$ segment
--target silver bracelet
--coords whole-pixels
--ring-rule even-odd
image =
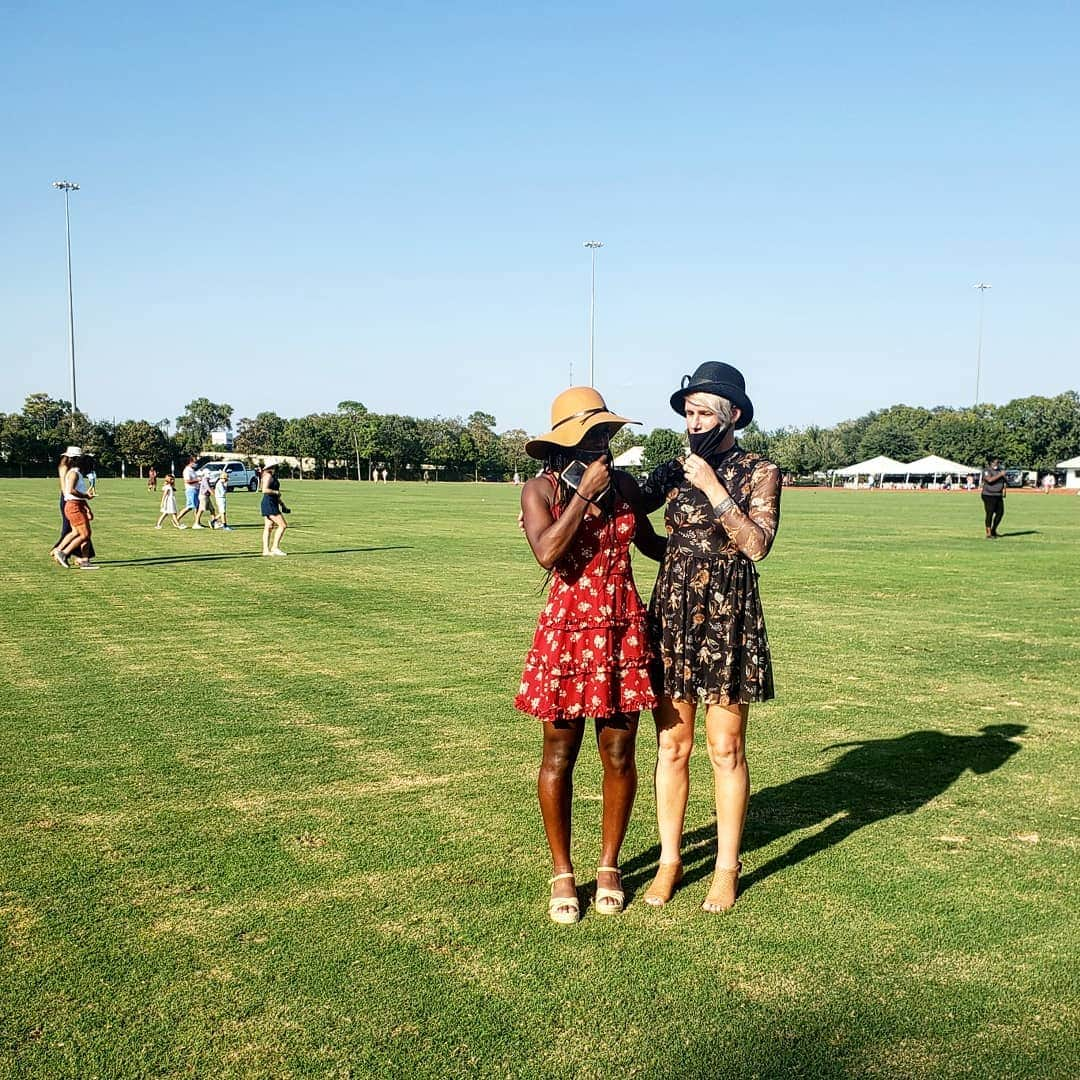
[[[735,500],[729,496],[720,502],[711,506],[717,519],[721,517],[736,506]]]

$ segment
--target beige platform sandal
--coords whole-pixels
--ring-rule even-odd
[[[673,863],[659,862],[657,872],[644,898],[645,903],[654,907],[661,907],[670,901],[674,891],[683,878],[683,865],[681,861]]]
[[[575,895],[571,897],[561,897],[553,896],[549,898],[548,914],[551,921],[561,925],[569,925],[578,922],[580,918],[580,904],[575,890]],[[568,878],[574,879],[576,875],[572,872],[566,872],[552,877],[549,881],[549,886],[560,880]]]
[[[729,910],[735,903],[738,893],[739,877],[742,867],[741,860],[733,867],[719,867],[715,869],[713,880],[709,891],[702,906],[704,910],[713,913]]]
[[[601,887],[597,884],[595,895],[595,910],[598,915],[613,915],[621,913],[625,906],[625,892],[621,889],[613,889]],[[621,870],[614,866],[599,866],[597,870],[597,876],[602,872],[614,873],[618,875],[621,885]],[[602,904],[602,900],[614,900],[616,903]]]

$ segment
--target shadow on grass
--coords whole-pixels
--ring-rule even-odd
[[[243,552],[235,553],[225,552],[223,553],[204,553],[161,556],[150,556],[130,559],[110,560],[98,560],[99,566],[132,566],[167,565],[194,562],[263,558],[262,552]],[[328,549],[289,552],[287,556],[294,559],[318,555],[330,555],[412,549],[407,545],[393,545],[392,546]]]
[[[999,532],[997,535],[998,538],[1016,537],[1034,535],[1040,535],[1039,530],[1030,529],[1030,530],[1003,532]]]
[[[825,825],[817,833],[802,838],[742,879],[742,890],[841,842],[858,830],[898,814],[912,814],[953,785],[968,769],[980,775],[996,770],[1022,748],[1011,740],[1028,730],[1024,724],[998,724],[981,727],[979,734],[964,736],[929,730],[911,732],[897,738],[836,744],[820,752],[849,748],[825,770],[752,793],[743,840],[743,853],[760,849],[787,835]],[[711,875],[715,856],[715,822],[686,833],[683,841],[684,886]],[[629,895],[652,878],[661,849],[655,845],[624,864],[624,881]]]

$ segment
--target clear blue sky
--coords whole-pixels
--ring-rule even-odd
[[[68,398],[63,200],[50,181],[68,177],[83,186],[71,199],[80,405],[95,418],[173,418],[196,395],[233,404],[236,419],[268,408],[290,417],[358,398],[374,411],[430,416],[493,412],[499,428],[543,429],[550,399],[573,378],[587,382],[588,255],[581,242],[598,237],[597,384],[613,407],[653,425],[678,426],[666,402],[682,375],[707,358],[733,362],[745,372],[762,426],[828,424],[894,403],[964,405],[974,400],[979,281],[988,281],[981,398],[995,401],[1080,387],[1077,215],[1080,15],[1071,3],[456,4],[397,1],[382,4],[9,4],[0,41],[3,140],[0,323],[0,411],[16,410],[37,389]]]

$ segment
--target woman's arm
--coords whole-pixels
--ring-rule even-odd
[[[772,462],[762,461],[754,469],[751,479],[751,491],[748,511],[744,513],[732,500],[728,491],[708,464],[692,455],[688,460],[687,476],[691,483],[705,494],[713,508],[716,523],[722,527],[740,552],[756,562],[766,557],[770,550],[779,525],[781,482],[779,469]]]
[[[636,526],[633,542],[640,552],[648,558],[658,561],[663,559],[667,544],[667,538],[658,534],[648,516],[645,501],[637,481],[629,473],[617,472],[616,475],[621,493],[630,504],[635,514]]]
[[[535,477],[526,482],[522,490],[521,502],[526,536],[537,562],[546,569],[552,568],[569,548],[580,524],[589,508],[590,501],[606,488],[611,476],[606,460],[596,460],[588,466],[576,491],[556,520],[552,512],[553,489],[546,477]]]
[[[669,490],[678,486],[683,477],[683,462],[681,458],[676,458],[654,468],[640,486],[642,506],[646,514],[653,512],[664,504]]]

